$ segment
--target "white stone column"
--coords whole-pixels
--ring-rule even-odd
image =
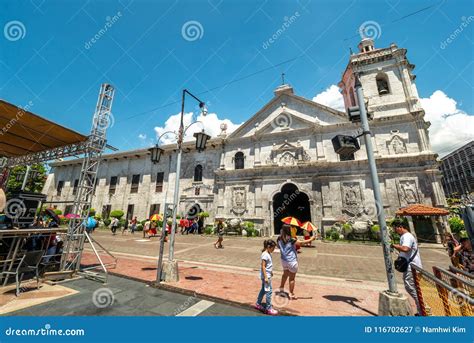
[[[415,238],[417,238],[417,237],[414,225],[412,216],[407,216],[410,232],[412,233]]]
[[[422,152],[430,150],[429,143],[427,136],[425,125],[425,123],[423,119],[417,119],[415,123],[418,133],[420,145],[420,149]]]
[[[274,216],[273,205],[273,201],[269,201],[269,208],[270,224],[268,230],[267,236],[273,236],[275,232],[274,231]]]
[[[440,233],[439,226],[435,216],[431,216],[430,218],[432,222],[433,227],[435,235],[436,242],[438,243],[442,243]]]
[[[257,182],[255,185],[254,191],[255,201],[255,216],[259,217],[262,216],[263,199],[262,198],[262,186],[260,182]]]
[[[225,170],[225,147],[223,144],[220,158],[220,168],[221,170]]]
[[[321,134],[316,134],[316,148],[317,160],[324,160],[326,159],[324,150],[323,139],[323,135]]]
[[[259,141],[255,141],[254,144],[254,167],[260,166],[261,164],[260,152],[261,150],[261,142]]]
[[[378,148],[375,135],[374,132],[371,136],[373,149],[374,155],[378,156],[379,155]]]

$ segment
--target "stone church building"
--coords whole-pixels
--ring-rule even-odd
[[[203,153],[196,151],[194,142],[185,142],[182,162],[179,209],[181,215],[203,211],[209,212],[208,224],[216,217],[240,219],[253,222],[266,236],[279,233],[282,217],[292,215],[303,221],[309,220],[325,230],[338,221],[351,218],[376,220],[376,212],[364,141],[360,139],[360,151],[344,156],[335,153],[331,139],[339,134],[356,136],[360,133],[360,124],[349,121],[347,114],[298,96],[290,85],[285,84],[275,89],[273,98],[262,108],[232,133],[228,134],[224,125],[219,136],[210,138]],[[346,108],[357,105],[354,90],[354,72],[359,73],[369,114],[373,143],[376,156],[384,208],[388,216],[393,216],[399,208],[414,203],[421,203],[443,208],[446,204],[441,183],[436,154],[432,151],[428,136],[429,123],[425,119],[415,84],[414,65],[407,60],[406,50],[393,44],[386,48],[375,48],[372,40],[364,39],[359,45],[359,52],[351,55],[339,85]],[[162,147],[165,151],[159,163],[152,164],[147,148],[103,155],[92,207],[105,216],[112,210],[118,209],[141,220],[163,209],[165,202],[172,203],[176,171],[176,144],[170,144]],[[44,190],[50,200],[73,200],[81,168],[81,159],[54,162]],[[67,213],[72,208],[65,206],[62,210]]]

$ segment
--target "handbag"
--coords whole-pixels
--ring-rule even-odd
[[[418,248],[417,248],[414,254],[407,260],[406,258],[399,255],[397,259],[394,262],[394,266],[396,270],[402,273],[405,273],[408,269],[409,264],[411,263],[417,254],[418,252]]]

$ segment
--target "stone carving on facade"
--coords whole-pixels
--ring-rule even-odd
[[[361,188],[359,182],[344,182],[341,184],[342,192],[342,210],[348,214],[352,216],[356,216],[357,214],[361,212],[363,202]]]
[[[281,155],[281,156],[279,160],[279,165],[284,166],[291,166],[296,164],[296,159],[294,155],[291,152],[287,151]]]
[[[246,188],[244,187],[233,187],[232,190],[232,207],[231,211],[236,214],[242,214],[246,212],[247,208],[247,195]]]
[[[399,193],[400,191],[399,197],[401,204],[411,204],[418,203],[419,201],[418,191],[417,187],[416,182],[415,180],[403,180],[399,182]]]
[[[387,147],[389,151],[390,154],[399,154],[406,153],[407,151],[406,144],[404,140],[399,136],[398,135],[394,135],[388,142],[387,140]]]
[[[265,162],[268,164],[274,164],[282,166],[290,166],[295,165],[298,163],[306,162],[311,160],[310,156],[301,145],[298,140],[297,145],[290,144],[286,140],[285,143],[278,147],[274,143],[270,155]]]

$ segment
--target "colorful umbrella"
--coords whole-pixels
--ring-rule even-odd
[[[301,227],[302,225],[300,221],[297,218],[293,217],[286,217],[281,220],[281,221],[286,224],[294,226]]]
[[[162,215],[158,214],[153,214],[150,218],[151,221],[161,221],[163,219]]]
[[[317,229],[317,227],[309,221],[308,221],[302,224],[301,228],[309,232],[316,231]]]

